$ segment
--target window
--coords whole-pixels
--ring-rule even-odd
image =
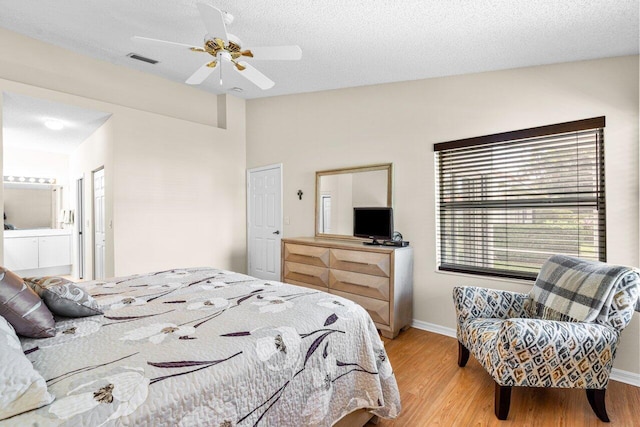
[[[605,123],[605,117],[589,119],[436,144],[434,146],[437,172],[439,269],[443,270],[517,278],[534,279],[542,264],[552,254],[560,253],[600,261],[606,261],[605,232],[605,200],[603,130]]]

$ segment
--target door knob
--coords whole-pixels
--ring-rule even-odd
[[[277,229],[276,231],[271,234],[279,235],[280,233],[279,229],[278,231]]]

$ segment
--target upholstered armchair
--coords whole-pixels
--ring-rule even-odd
[[[609,421],[605,405],[605,395],[620,333],[629,323],[635,310],[640,311],[638,271],[629,268],[613,266],[561,256],[554,256],[544,264],[531,292],[527,294],[473,287],[455,287],[453,293],[457,317],[457,334],[459,345],[458,365],[464,368],[471,352],[495,381],[494,411],[498,419],[505,420],[509,412],[511,388],[515,386],[573,388],[586,389],[587,398],[596,415],[603,421]],[[600,297],[602,303],[595,313],[589,313],[588,320],[582,321],[549,308],[570,307],[574,302],[565,298],[572,294],[575,300],[585,297],[580,294],[580,287],[592,286],[594,282],[600,283],[605,276],[609,278],[608,287]],[[560,309],[578,317],[574,306],[573,311]]]

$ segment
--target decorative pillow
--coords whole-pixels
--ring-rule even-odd
[[[84,290],[71,281],[58,277],[28,277],[24,279],[28,286],[36,292],[43,300],[51,312],[57,315],[75,318],[103,314],[96,300]]]
[[[22,279],[12,272],[0,266],[0,316],[3,316],[13,327],[18,334],[29,337],[38,338],[55,337],[54,318],[47,307],[36,293],[24,283]]]
[[[13,328],[4,318],[0,317],[0,378],[3,378],[0,382],[0,420],[47,405],[55,398],[48,393],[45,381],[41,375],[34,369],[31,363],[24,354],[17,336]]]

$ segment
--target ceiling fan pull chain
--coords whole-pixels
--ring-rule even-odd
[[[222,58],[221,57],[219,61],[220,63],[220,86],[223,86],[222,71],[223,73],[222,69],[223,70]]]

